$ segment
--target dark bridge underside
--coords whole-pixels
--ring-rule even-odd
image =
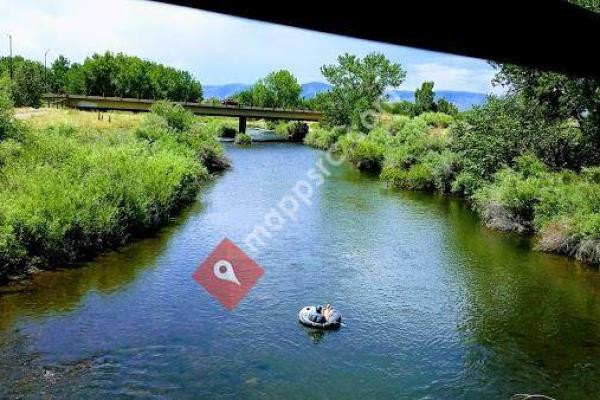
[[[600,37],[600,16],[560,0],[527,1],[523,0],[481,1],[444,1],[434,2],[415,0],[408,2],[386,2],[375,4],[309,0],[288,4],[284,7],[272,2],[229,0],[225,1],[203,0],[159,0],[163,2],[325,32],[439,51],[563,72],[579,76],[600,77],[600,58],[591,56],[593,45]]]
[[[264,108],[241,106],[218,106],[195,103],[177,103],[197,115],[235,117],[239,118],[239,132],[245,132],[247,118],[257,118],[306,121],[319,121],[323,119],[323,113],[309,110],[294,110],[274,108]],[[141,112],[147,112],[155,101],[151,100],[109,97],[70,95],[63,95],[50,94],[44,95],[44,99],[53,103],[57,103],[70,108],[93,110],[115,110]]]

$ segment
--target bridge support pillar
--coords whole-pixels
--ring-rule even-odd
[[[238,129],[240,133],[246,133],[247,117],[239,117],[239,129]]]

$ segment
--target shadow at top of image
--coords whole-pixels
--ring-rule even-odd
[[[543,3],[506,0],[492,10],[488,2],[436,2],[433,8],[429,2],[403,2],[401,7],[393,7],[394,13],[381,7],[361,6],[347,7],[346,3],[305,1],[291,13],[268,2],[254,2],[250,8],[247,2],[235,1],[218,2],[203,0],[158,0],[160,2],[232,15],[240,17],[381,42],[522,65],[581,76],[600,77],[600,58],[589,58],[589,42],[581,38],[600,38],[600,16],[568,1],[552,0]],[[427,23],[423,22],[422,16],[427,16]]]

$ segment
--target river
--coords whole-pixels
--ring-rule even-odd
[[[21,397],[89,398],[290,399],[507,399],[516,393],[544,393],[562,399],[589,399],[600,393],[600,274],[567,259],[533,251],[530,237],[488,231],[462,201],[447,197],[388,189],[377,178],[359,173],[347,165],[331,168],[331,175],[314,192],[311,205],[300,207],[298,219],[273,236],[255,259],[266,272],[236,309],[228,312],[191,278],[197,267],[225,235],[242,247],[243,238],[323,155],[320,151],[290,143],[263,143],[244,148],[226,145],[234,167],[202,189],[201,198],[153,237],[135,242],[77,268],[38,273],[32,279],[0,288],[0,398]],[[343,313],[345,324],[339,331],[315,332],[298,324],[297,312],[303,305],[330,302]]]

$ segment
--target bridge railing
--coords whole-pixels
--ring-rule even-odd
[[[121,97],[109,96],[111,97],[101,96],[75,95],[65,94],[55,94],[49,93],[42,96],[46,101],[68,101],[68,99],[86,101],[109,101],[129,103],[152,104],[161,99],[145,99]],[[249,105],[244,105],[240,104],[236,105],[229,105],[223,104],[219,105],[215,105],[184,101],[184,102],[175,101],[172,103],[193,107],[202,107],[216,109],[237,109],[263,111],[287,112],[313,114],[322,114],[318,111],[303,109],[290,109],[274,107],[260,107]]]

